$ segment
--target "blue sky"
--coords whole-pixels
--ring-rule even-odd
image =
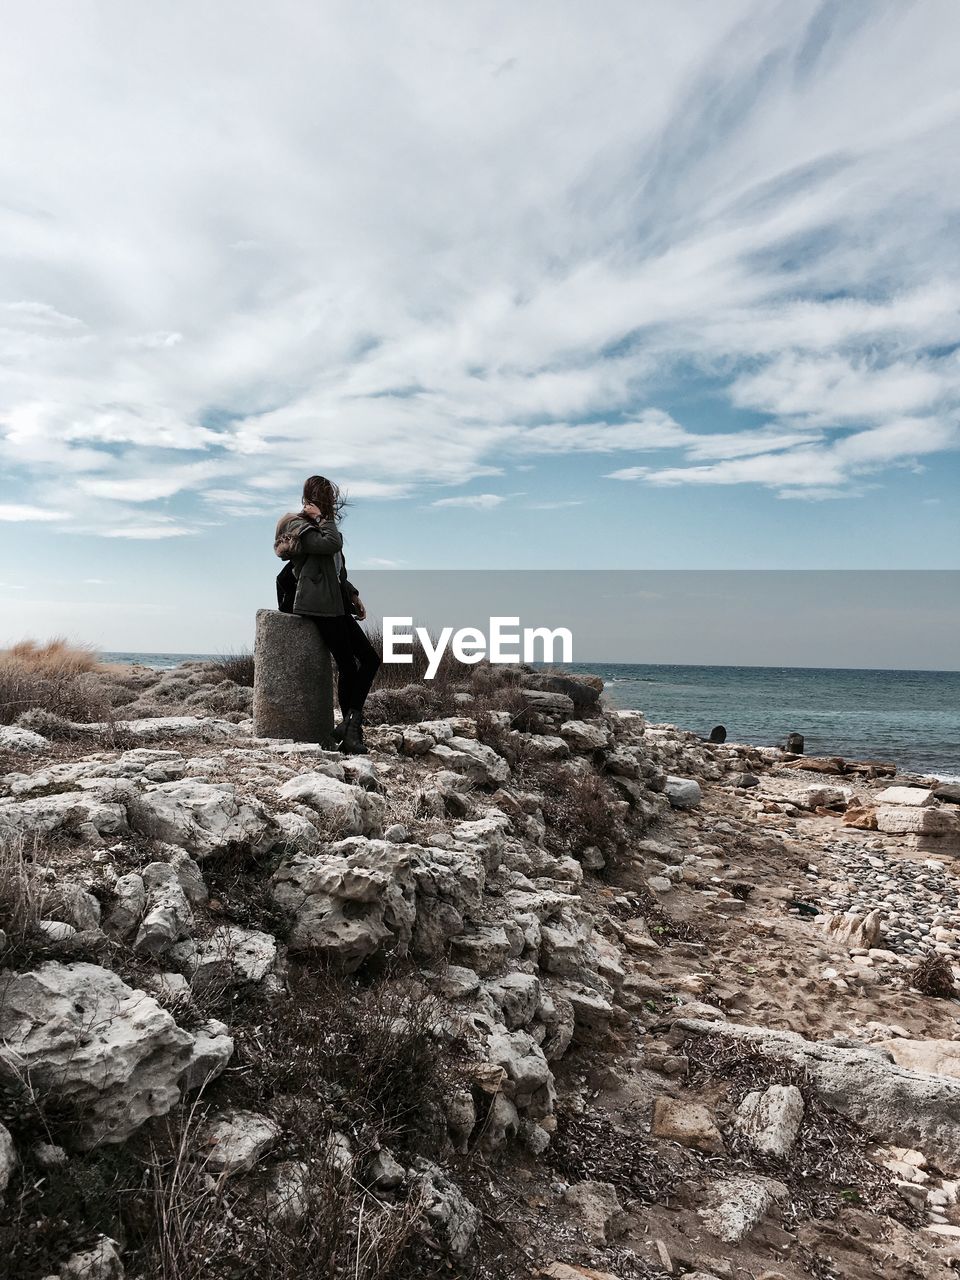
[[[256,4],[249,0],[155,6],[42,0],[8,15],[0,65],[0,640],[64,632],[111,648],[220,649],[247,643],[253,608],[271,601],[273,524],[311,471],[333,475],[354,497],[345,530],[352,570],[380,568],[954,568],[960,558],[960,159],[960,8],[953,1],[629,2],[549,4]]]

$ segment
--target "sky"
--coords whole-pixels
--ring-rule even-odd
[[[311,472],[332,476],[352,497],[343,529],[352,575],[383,569],[950,569],[960,567],[960,147],[960,7],[952,0],[723,0],[561,0],[503,3],[171,0],[163,5],[39,0],[5,7],[0,67],[0,641],[65,634],[116,650],[217,651],[249,645],[255,608],[272,603],[272,528]]]

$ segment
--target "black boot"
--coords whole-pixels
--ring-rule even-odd
[[[368,750],[362,739],[361,721],[362,713],[358,710],[350,710],[345,717],[343,735],[339,745],[340,751],[346,754],[367,754]]]
[[[345,730],[346,719],[345,714],[333,728],[331,732],[331,738],[338,746],[343,738]]]

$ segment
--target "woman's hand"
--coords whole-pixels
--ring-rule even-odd
[[[321,511],[315,504],[307,502],[302,506],[303,514],[312,519],[321,519]]]
[[[358,621],[363,621],[367,616],[365,607],[360,597],[355,595],[353,602],[354,615]]]

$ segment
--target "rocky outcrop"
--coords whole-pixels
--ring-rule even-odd
[[[6,1071],[26,1081],[41,1094],[49,1092],[77,1107],[83,1117],[80,1137],[86,1144],[123,1141],[150,1117],[167,1113],[180,1099],[183,1076],[192,1070],[199,1052],[196,1036],[178,1027],[172,1016],[145,992],[133,989],[110,971],[92,964],[47,962],[34,971],[0,974],[0,1062]],[[213,1074],[227,1064],[233,1044],[225,1037],[206,1073]]]

